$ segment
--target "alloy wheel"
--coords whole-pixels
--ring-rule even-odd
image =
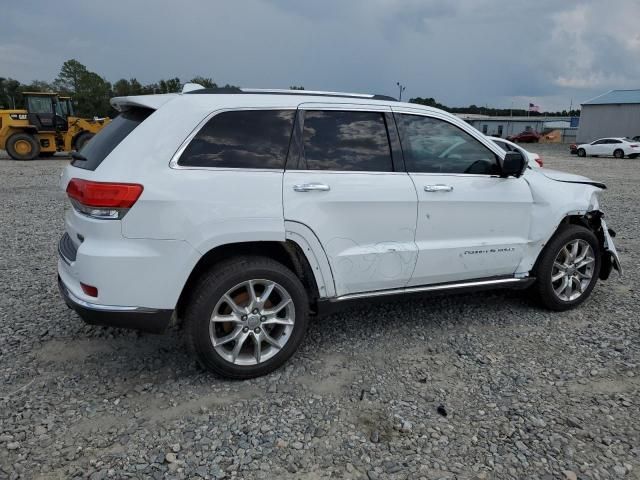
[[[295,322],[295,310],[292,298],[283,286],[276,282],[264,279],[253,279],[238,284],[227,291],[216,304],[210,319],[209,331],[212,344],[217,353],[233,365],[255,365],[265,362],[274,356],[284,347],[291,336]]]
[[[551,274],[551,281],[552,287],[557,297],[563,301],[573,301],[581,297],[588,287],[592,280],[595,266],[595,256],[594,251],[590,244],[586,241],[581,239],[574,239],[565,244],[558,253],[554,261]]]

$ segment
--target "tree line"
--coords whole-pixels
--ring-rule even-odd
[[[111,83],[98,74],[89,70],[85,65],[74,59],[64,62],[56,79],[50,83],[38,80],[25,85],[12,78],[0,77],[0,108],[25,108],[23,92],[40,92],[51,91],[73,97],[77,115],[85,117],[102,116],[112,116],[116,114],[109,102],[110,98],[120,96],[171,93],[181,91],[183,84],[178,77],[163,79],[153,83],[143,84],[135,78],[127,79],[123,78]],[[480,114],[494,116],[501,115],[527,116],[527,109],[500,109],[471,105],[467,107],[449,107],[439,103],[433,98],[414,97],[408,102],[439,108],[452,113],[461,113]],[[575,108],[570,111],[546,112],[530,112],[529,116],[579,116],[580,111]],[[197,83],[206,88],[214,88],[219,87],[211,77],[196,76],[187,83]],[[290,86],[291,90],[304,90],[304,86]],[[235,87],[226,83],[225,88]]]
[[[123,78],[111,83],[76,60],[72,59],[64,62],[58,75],[51,83],[37,80],[27,84],[23,84],[15,79],[0,77],[0,109],[25,108],[23,92],[53,92],[70,96],[74,99],[76,114],[83,117],[104,116],[112,116],[116,113],[109,104],[110,98],[118,96],[170,93],[181,91],[183,84],[178,77],[160,80],[153,83],[143,84],[135,78],[127,79]],[[214,88],[219,87],[212,78],[197,76],[187,81],[193,83],[197,83],[207,88]],[[233,87],[227,84],[223,87]]]
[[[465,107],[449,107],[439,103],[433,98],[428,98],[416,97],[409,100],[410,103],[414,103],[441,109],[451,113],[459,113],[476,114],[492,116],[579,116],[581,110],[575,109],[558,111],[530,112],[526,109],[516,108],[495,108],[472,105]]]

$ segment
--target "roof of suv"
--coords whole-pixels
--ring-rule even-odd
[[[169,101],[178,98],[189,104],[211,110],[224,108],[261,107],[296,108],[303,103],[309,103],[393,106],[397,106],[428,111],[440,111],[440,110],[422,105],[399,102],[395,98],[379,95],[333,92],[306,91],[294,90],[268,90],[252,89],[222,88],[220,89],[200,89],[177,93],[154,95],[145,95],[111,98],[111,104],[116,110],[123,111],[133,107],[139,107],[157,109]]]

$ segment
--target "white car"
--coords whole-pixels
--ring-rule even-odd
[[[269,373],[284,363],[302,342],[310,317],[353,301],[420,293],[462,292],[492,288],[532,288],[544,306],[558,311],[576,307],[589,296],[598,279],[605,279],[620,264],[597,200],[605,186],[584,177],[543,169],[529,169],[521,153],[504,151],[471,126],[447,112],[378,96],[319,92],[198,89],[188,84],[183,93],[112,98],[112,105],[122,113],[84,146],[63,173],[60,184],[70,200],[59,250],[59,286],[64,299],[86,322],[160,332],[173,322],[184,322],[188,347],[203,366],[227,377],[248,378]]]
[[[615,138],[603,138],[590,143],[577,145],[577,153],[579,157],[592,156],[613,156],[617,158],[624,158],[625,156],[629,158],[637,158],[640,154],[640,142],[621,137]]]
[[[528,159],[528,165],[532,168],[539,168],[544,166],[544,162],[542,157],[536,153],[530,152],[519,145],[503,138],[497,137],[489,136],[490,139],[506,152],[513,151],[521,153],[524,157]]]

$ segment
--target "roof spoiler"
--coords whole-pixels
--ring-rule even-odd
[[[167,94],[141,95],[120,97],[115,97],[110,100],[110,103],[112,107],[120,112],[126,111],[132,108],[144,108],[156,110],[169,101],[179,95],[178,93],[169,93]]]

